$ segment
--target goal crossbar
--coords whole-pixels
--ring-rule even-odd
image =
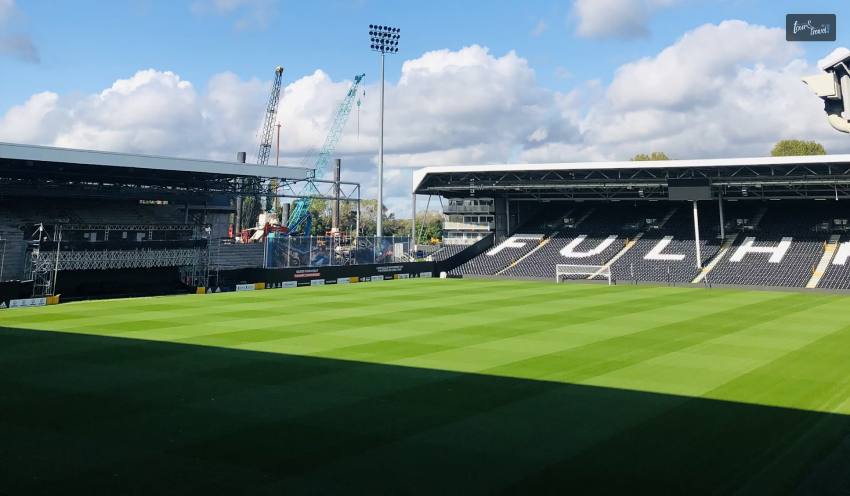
[[[586,279],[591,279],[599,276],[604,277],[608,280],[608,284],[611,285],[612,283],[610,266],[606,265],[578,265],[558,264],[556,267],[556,282],[561,283],[566,276],[576,276],[580,275],[587,276]]]

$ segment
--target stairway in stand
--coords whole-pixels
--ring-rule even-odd
[[[709,262],[692,282],[693,283],[698,283],[703,281],[707,275],[728,253],[731,247],[735,243],[740,233],[734,233],[736,234],[727,235],[716,255]],[[762,210],[759,220],[763,214]]]
[[[604,267],[586,279],[591,280],[599,276],[604,272],[606,267],[610,267],[612,265],[627,252],[631,248],[633,247],[644,234],[643,232],[639,232],[632,240],[627,240],[625,246],[609,261],[602,266]],[[667,218],[669,218],[672,214],[671,212]],[[666,222],[666,218],[665,220],[662,222]]]
[[[818,264],[814,269],[812,277],[807,283],[806,288],[816,288],[832,260],[838,247],[840,235],[831,235],[829,239],[824,246],[824,252],[822,257]]]

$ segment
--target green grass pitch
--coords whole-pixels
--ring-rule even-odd
[[[0,494],[619,494],[850,494],[850,296],[497,281],[422,279],[268,291],[75,303],[44,308],[0,310]]]

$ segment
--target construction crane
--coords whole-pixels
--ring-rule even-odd
[[[276,123],[281,87],[283,68],[278,66],[275,71],[275,76],[264,117],[257,155],[257,165],[268,165],[272,144],[273,129]],[[263,208],[260,197],[255,195],[245,197],[241,214],[246,224],[253,225]],[[257,190],[260,186],[258,179],[248,179],[244,186],[252,190]],[[271,190],[275,192],[277,185],[274,179],[270,185]]]
[[[332,119],[332,123],[329,133],[321,150],[317,157],[314,169],[310,175],[311,179],[321,179],[330,161],[353,106],[354,100],[357,95],[357,89],[366,74],[356,75],[347,94],[338,107]],[[306,232],[309,236],[311,224],[309,209],[312,202],[312,196],[320,193],[313,182],[309,180],[304,189],[306,196],[295,201],[286,226],[288,234],[292,234],[300,225],[306,221]]]
[[[272,138],[273,130],[275,126],[280,96],[283,68],[278,66],[275,72],[275,78],[270,95],[265,115],[264,123],[258,153],[257,164],[267,166],[272,146]]]

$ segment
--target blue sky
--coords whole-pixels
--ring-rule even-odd
[[[850,17],[850,3],[833,0],[786,1],[776,0],[683,1],[656,12],[648,21],[649,37],[626,39],[582,39],[575,34],[576,19],[570,15],[572,2],[491,0],[487,2],[343,0],[230,2],[238,6],[217,12],[214,6],[204,9],[195,0],[76,0],[19,0],[17,4],[22,15],[15,19],[16,30],[31,36],[41,58],[37,64],[0,57],[2,84],[0,112],[40,91],[95,93],[117,79],[129,77],[139,69],[171,70],[189,81],[206,81],[217,72],[232,71],[246,79],[255,76],[267,79],[279,63],[286,67],[285,80],[291,81],[321,69],[337,81],[363,71],[373,78],[378,75],[377,57],[366,48],[365,29],[373,21],[403,28],[401,51],[387,62],[388,78],[398,78],[402,61],[435,49],[459,49],[476,43],[499,55],[514,50],[529,61],[543,87],[566,91],[588,78],[609,81],[620,64],[659,52],[692,28],[733,18],[768,26],[784,27],[785,13],[810,12],[838,13],[839,19]],[[835,48],[819,42],[809,50],[813,61]],[[542,20],[546,27],[540,35],[534,35]]]
[[[400,52],[387,58],[386,188],[389,204],[403,213],[412,170],[422,166],[518,162],[560,162],[624,160],[639,153],[662,151],[677,158],[764,156],[779,139],[811,139],[823,143],[829,153],[850,153],[850,139],[828,126],[820,103],[799,80],[819,71],[815,63],[838,47],[850,45],[850,2],[831,0],[540,0],[483,2],[380,0],[77,0],[0,0],[0,141],[231,160],[236,151],[252,149],[275,67],[285,66],[280,115],[282,164],[299,164],[356,74],[367,73],[359,136],[351,118],[337,149],[348,179],[364,183],[364,197],[373,196],[376,179],[379,56],[368,49],[368,24],[378,23],[402,28]],[[836,13],[838,20],[836,43],[787,43],[783,36],[787,13]]]

